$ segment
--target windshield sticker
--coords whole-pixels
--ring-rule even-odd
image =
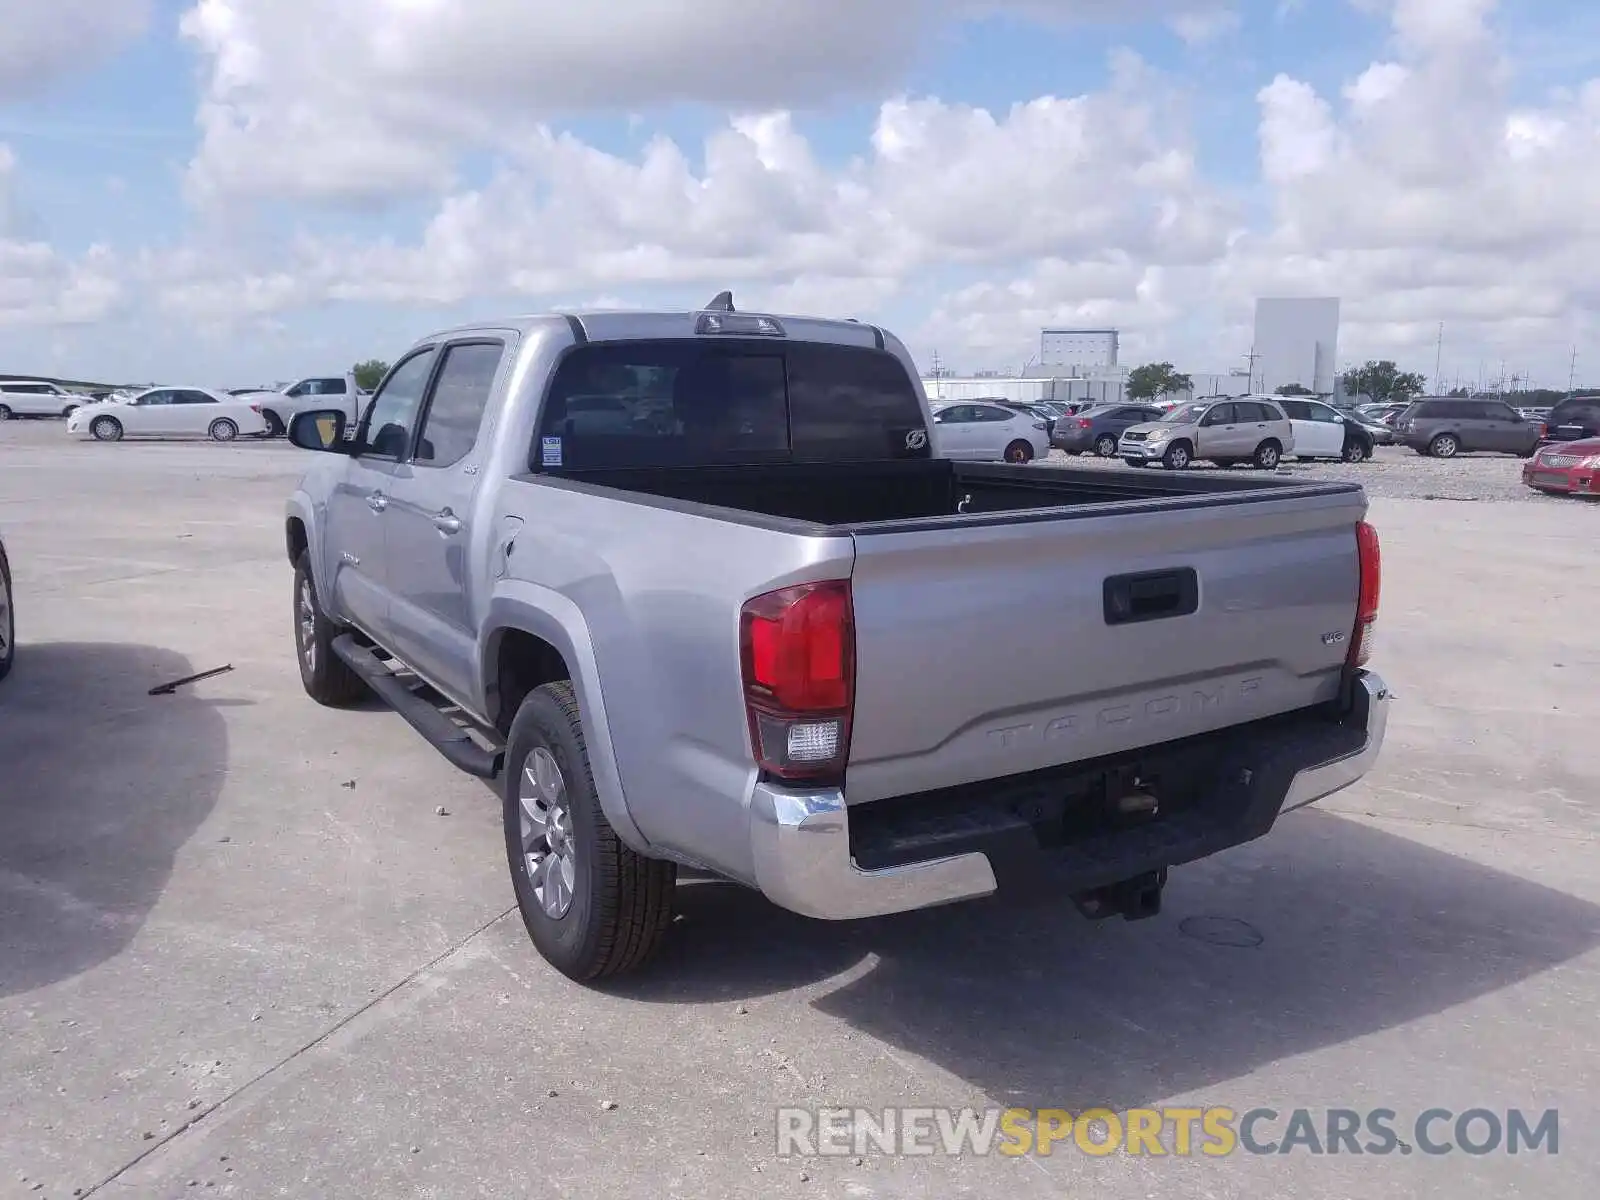
[[[563,451],[562,438],[558,436],[544,436],[541,441],[541,462],[543,466],[561,466],[563,462]]]

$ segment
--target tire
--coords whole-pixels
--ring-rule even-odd
[[[1362,442],[1353,440],[1346,443],[1341,457],[1344,463],[1360,463],[1371,457],[1371,448]]]
[[[1427,451],[1429,456],[1440,458],[1453,458],[1460,452],[1460,443],[1456,435],[1446,433],[1435,436],[1428,444]]]
[[[1117,449],[1117,439],[1108,434],[1096,438],[1094,449],[1097,455],[1104,458],[1115,457]]]
[[[1186,470],[1192,463],[1192,453],[1188,443],[1181,440],[1172,444],[1162,457],[1163,466],[1169,470]]]
[[[13,418],[13,413],[10,407],[0,403],[0,422],[8,421]]]
[[[1276,470],[1281,462],[1281,447],[1277,441],[1269,439],[1259,445],[1252,456],[1252,462],[1256,468],[1264,470]]]
[[[269,438],[284,436],[286,432],[286,426],[278,414],[269,409],[262,409],[261,414],[266,422],[267,428],[265,436]]]
[[[1031,461],[1034,456],[1033,447],[1027,442],[1019,439],[1006,446],[1004,453],[1005,462],[1016,464],[1025,464]]]
[[[0,552],[0,681],[10,673],[15,660],[15,616],[13,584],[8,562],[4,555]]]
[[[208,430],[208,434],[211,439],[218,442],[230,442],[238,436],[238,426],[233,420],[226,418],[219,418],[211,423]]]
[[[124,432],[122,424],[116,418],[108,416],[102,416],[94,419],[90,427],[91,433],[97,441],[112,442],[122,439]]]
[[[597,798],[576,697],[570,682],[563,681],[538,687],[524,699],[511,725],[503,777],[504,828],[509,867],[518,906],[530,938],[542,957],[569,979],[585,983],[643,967],[659,948],[672,922],[677,865],[641,857],[624,844],[606,822]],[[554,846],[545,830],[559,830]]]
[[[296,655],[304,690],[317,703],[330,707],[342,707],[365,697],[369,693],[365,683],[331,648],[331,642],[344,631],[326,616],[317,603],[308,551],[303,551],[295,563],[293,601],[293,625]]]

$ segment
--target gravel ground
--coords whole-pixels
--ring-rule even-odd
[[[1512,456],[1488,454],[1463,455],[1451,460],[1427,458],[1401,447],[1377,447],[1373,458],[1361,464],[1284,462],[1277,473],[1281,477],[1356,481],[1362,484],[1370,498],[1470,501],[1509,501],[1548,504],[1574,504],[1582,502],[1568,497],[1546,495],[1521,483],[1522,460]],[[1055,449],[1046,464],[1126,471],[1133,470],[1117,459],[1100,459],[1092,455],[1073,457]],[[1208,464],[1197,464],[1193,470],[1216,470]],[[1247,472],[1251,468],[1231,468]]]

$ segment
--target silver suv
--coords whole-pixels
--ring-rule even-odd
[[[1124,431],[1118,444],[1118,453],[1129,466],[1142,467],[1159,460],[1167,469],[1182,470],[1197,460],[1206,460],[1225,467],[1248,461],[1260,469],[1275,470],[1284,455],[1295,453],[1292,424],[1277,402],[1266,398],[1207,399],[1175,406],[1162,420],[1135,425]]]

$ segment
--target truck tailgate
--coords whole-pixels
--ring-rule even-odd
[[[856,695],[846,794],[852,804],[1034,770],[1189,736],[1325,701],[1337,694],[1358,600],[1359,570],[1355,527],[1367,510],[1362,491],[1287,489],[1209,504],[1179,501],[1118,511],[1065,510],[857,530],[852,584],[857,653]]]

